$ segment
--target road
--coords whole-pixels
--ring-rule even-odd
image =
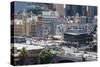
[[[69,56],[68,55],[64,56],[66,55],[61,56],[59,55],[55,57],[54,60],[55,62],[59,62],[65,60],[75,62],[82,62],[82,57]],[[86,61],[96,61],[98,59],[88,57],[87,56]]]

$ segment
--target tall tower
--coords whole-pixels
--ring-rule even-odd
[[[62,4],[57,4],[55,5],[56,9],[57,13],[58,11],[59,16],[64,17],[64,5]]]
[[[28,19],[26,18],[28,18],[26,10],[24,9],[22,14],[23,16],[22,20],[23,18],[23,31],[25,36],[30,36],[30,24],[29,26],[30,21],[28,21]]]
[[[87,8],[88,16],[93,17],[94,15],[94,10],[95,12],[94,6],[87,6]]]

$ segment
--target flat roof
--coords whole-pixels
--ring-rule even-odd
[[[85,32],[83,33],[79,33],[81,32],[77,33],[67,32],[65,34],[77,35],[85,34],[89,34]]]
[[[32,50],[43,49],[45,47],[33,45],[28,45],[24,43],[25,44],[14,43],[14,47],[17,47],[17,49],[22,49],[24,47],[28,50]]]

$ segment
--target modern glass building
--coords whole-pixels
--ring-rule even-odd
[[[96,16],[97,14],[97,7],[95,6],[90,6],[78,5],[66,5],[65,8],[65,16],[75,16],[77,12],[78,13],[79,13],[80,16]]]

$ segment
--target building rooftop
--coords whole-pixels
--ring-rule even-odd
[[[27,50],[32,50],[43,49],[45,47],[39,46],[32,45],[28,45],[21,43],[23,44],[16,43],[15,42],[14,47],[17,47],[17,49],[22,49],[24,46],[26,49]]]
[[[89,33],[85,32],[66,32],[66,34],[76,35],[87,34]]]

